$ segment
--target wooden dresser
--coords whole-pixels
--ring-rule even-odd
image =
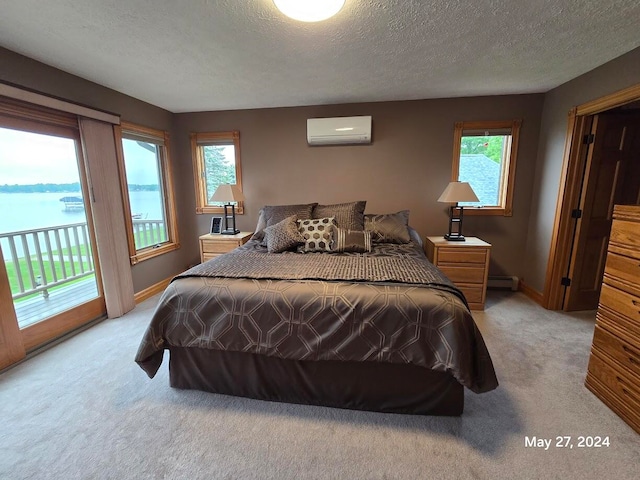
[[[467,237],[464,242],[453,242],[445,240],[442,236],[426,237],[425,250],[428,258],[435,265],[464,293],[471,310],[484,310],[487,283],[491,244],[483,241],[476,237]]]
[[[202,262],[228,252],[246,243],[251,237],[253,232],[241,232],[235,235],[213,234],[206,234],[199,237],[201,261]]]
[[[613,221],[597,315],[593,341],[585,385],[598,397],[633,428],[640,434],[640,206],[622,206],[616,205],[614,209]]]

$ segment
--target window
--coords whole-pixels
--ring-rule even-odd
[[[172,186],[169,152],[169,135],[165,132],[122,122],[121,126],[115,128],[119,139],[118,155],[123,201],[127,213],[126,219],[130,258],[132,264],[179,248],[176,216]]]
[[[511,216],[518,140],[521,121],[459,122],[455,124],[452,180],[469,182],[480,201],[476,202],[463,202],[459,205],[477,207],[464,210],[465,214],[494,215]]]
[[[222,203],[210,202],[209,200],[220,184],[236,184],[242,191],[240,155],[239,131],[230,132],[196,133],[191,135],[191,141],[196,197],[196,213],[223,213]],[[243,205],[240,201],[236,207],[236,213],[243,214]]]

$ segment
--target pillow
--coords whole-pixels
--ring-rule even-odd
[[[257,224],[253,234],[252,239],[260,240],[264,240],[264,230],[266,227],[266,221],[263,209],[260,209],[258,216]]]
[[[335,224],[339,227],[354,230],[364,230],[364,212],[366,205],[366,201],[358,201],[354,202],[329,205],[316,205],[313,210],[311,218],[315,219],[331,217],[335,217]]]
[[[331,251],[333,236],[333,232],[335,224],[332,217],[317,219],[306,219],[297,221],[298,229],[304,240],[304,245],[297,250],[305,253],[310,252],[327,252]]]
[[[380,243],[409,243],[411,239],[408,228],[409,210],[404,210],[393,214],[369,214],[365,215],[365,230],[371,232],[373,242]]]
[[[334,231],[334,236],[333,251],[338,252],[355,252],[359,253],[372,252],[371,231],[357,231],[336,227]]]
[[[267,246],[268,253],[280,253],[293,248],[305,240],[300,233],[296,222],[297,218],[294,214],[293,216],[288,217],[274,225],[264,228],[264,235]]]
[[[316,203],[309,204],[290,205],[268,206],[264,206],[262,209],[266,226],[271,226],[293,215],[296,215],[298,219],[310,219],[313,208],[318,204]]]

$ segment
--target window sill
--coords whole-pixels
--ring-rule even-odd
[[[205,206],[196,208],[196,214],[224,214],[224,208],[215,206]],[[243,215],[244,211],[243,205],[235,208],[236,215]]]
[[[512,211],[505,208],[497,207],[464,207],[464,216],[512,216]]]
[[[179,243],[166,243],[156,247],[148,247],[139,251],[134,255],[130,257],[130,261],[131,265],[135,265],[141,262],[164,254],[181,248]]]

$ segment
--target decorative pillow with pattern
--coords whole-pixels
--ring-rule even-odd
[[[372,247],[371,232],[360,230],[360,231],[345,229],[338,227],[334,228],[334,239],[332,251],[337,252],[351,252],[362,253],[371,252]]]
[[[288,217],[274,225],[264,228],[264,236],[269,253],[280,253],[292,249],[305,241],[298,229],[297,218],[294,214],[293,216]]]
[[[261,244],[266,247],[266,241],[262,232],[258,229],[273,225],[292,215],[296,215],[298,219],[307,219],[311,218],[311,212],[318,203],[312,203],[310,204],[264,206],[261,210],[262,213],[259,217],[255,232],[253,238],[262,240]]]
[[[299,220],[297,221],[298,229],[304,240],[304,244],[297,251],[306,253],[311,252],[327,252],[331,251],[333,236],[333,232],[335,225],[333,216],[328,218]]]
[[[372,240],[375,243],[409,243],[411,239],[408,228],[409,210],[404,210],[393,214],[369,214],[365,215],[365,230],[371,232]]]
[[[339,227],[354,230],[364,230],[364,212],[366,205],[366,201],[358,201],[354,202],[329,205],[316,205],[313,210],[311,218],[315,219],[335,217],[335,224]]]

